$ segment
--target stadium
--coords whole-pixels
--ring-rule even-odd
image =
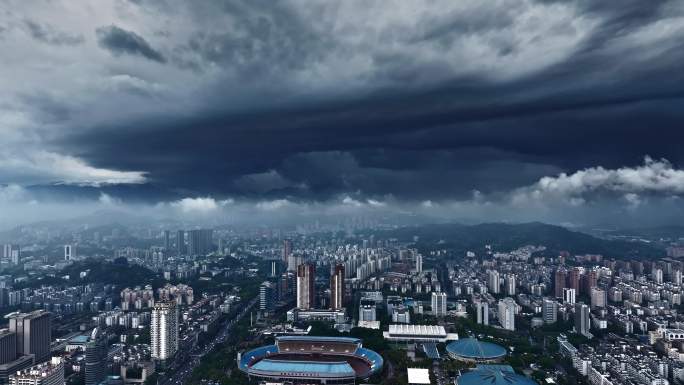
[[[447,345],[446,349],[450,357],[464,362],[487,363],[492,363],[501,361],[506,356],[507,352],[505,348],[499,345],[492,343],[480,341],[474,338],[465,338],[453,342]]]
[[[293,384],[322,384],[351,385],[368,378],[382,369],[383,359],[379,354],[371,350],[363,348],[361,339],[342,337],[281,336],[276,338],[274,345],[268,345],[246,352],[239,357],[238,367],[252,379],[261,382],[271,382]]]

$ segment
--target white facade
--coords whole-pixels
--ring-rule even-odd
[[[433,315],[439,317],[445,316],[447,312],[447,297],[446,293],[441,293],[443,292],[437,293],[433,292],[431,298],[431,303]]]
[[[500,325],[505,329],[513,331],[515,330],[515,315],[516,303],[512,298],[508,297],[498,302],[499,321]]]
[[[154,359],[165,360],[174,356],[178,349],[178,344],[179,340],[178,333],[178,310],[174,302],[169,301],[167,302],[160,302],[155,305],[152,311],[151,328],[151,337],[152,349],[151,354]]]

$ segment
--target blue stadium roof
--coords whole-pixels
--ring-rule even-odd
[[[359,343],[362,341],[358,338],[346,337],[338,337],[316,336],[280,336],[275,339],[279,341],[296,341],[319,342],[334,342],[355,343]]]
[[[245,371],[250,362],[254,359],[259,359],[270,354],[276,353],[279,351],[275,345],[268,345],[266,346],[260,347],[247,352],[243,354],[240,360],[239,365],[239,369]]]
[[[322,374],[355,376],[355,372],[351,366],[346,362],[318,362],[296,361],[287,361],[263,359],[251,367],[252,370],[260,371],[283,372],[301,374],[314,374],[318,375]]]
[[[475,369],[458,377],[457,381],[457,385],[478,385],[482,384],[493,385],[538,385],[536,382],[522,375],[515,373],[511,366],[505,365],[478,365]]]
[[[446,348],[448,352],[457,356],[478,360],[487,360],[499,358],[505,356],[507,352],[505,348],[499,345],[487,342],[483,342],[473,338],[466,338],[464,339],[460,339],[449,344],[448,344]]]

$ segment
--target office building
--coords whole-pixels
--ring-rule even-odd
[[[498,306],[498,312],[499,322],[502,328],[513,331],[515,330],[515,317],[516,303],[512,298],[508,297],[499,301]]]
[[[178,334],[179,330],[178,317],[178,310],[175,301],[158,302],[154,305],[151,316],[151,357],[158,360],[165,360],[174,356],[178,349]]]
[[[34,355],[34,362],[39,363],[49,359],[50,355],[51,333],[51,319],[50,313],[44,310],[37,310],[29,313],[14,313],[7,316],[9,320],[9,331],[16,333],[16,339],[17,355]]]
[[[416,272],[420,273],[421,272],[423,271],[423,258],[421,254],[417,254],[415,257],[415,266]]]
[[[296,284],[297,298],[296,306],[298,309],[305,310],[312,309],[315,305],[315,266],[312,264],[300,264],[297,269],[297,280]]]
[[[575,298],[576,296],[575,289],[571,288],[565,288],[564,287],[562,296],[564,303],[569,304],[575,304],[576,300]]]
[[[431,303],[433,315],[437,317],[441,317],[446,316],[447,312],[447,297],[446,293],[441,292],[437,293],[438,292],[433,292],[431,296]]]
[[[259,310],[264,314],[270,314],[275,309],[275,305],[277,296],[275,285],[272,283],[267,281],[262,283],[260,287],[259,298]]]
[[[542,316],[544,323],[548,324],[552,324],[557,322],[558,305],[556,301],[552,299],[548,298],[544,298],[542,304]]]
[[[20,370],[9,376],[8,381],[9,385],[65,385],[64,364],[61,357],[53,357],[50,361],[38,364],[22,370]]]
[[[342,309],[344,307],[345,289],[345,271],[344,264],[336,264],[332,275],[330,280],[331,300],[331,309],[336,310]]]

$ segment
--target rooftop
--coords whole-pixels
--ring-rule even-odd
[[[408,380],[408,384],[431,384],[430,380],[429,371],[428,369],[414,368],[407,368]]]
[[[445,328],[443,326],[427,325],[416,325],[399,324],[395,325],[389,325],[389,334],[392,335],[422,336],[437,336],[446,337],[447,335]]]
[[[458,377],[457,381],[457,385],[478,385],[482,384],[495,385],[537,385],[536,382],[522,375],[515,373],[511,366],[505,365],[478,365],[475,369]]]
[[[466,358],[481,359],[490,359],[504,356],[507,353],[505,348],[499,345],[492,343],[480,341],[474,338],[465,338],[453,342],[447,345],[447,351],[452,354]]]

